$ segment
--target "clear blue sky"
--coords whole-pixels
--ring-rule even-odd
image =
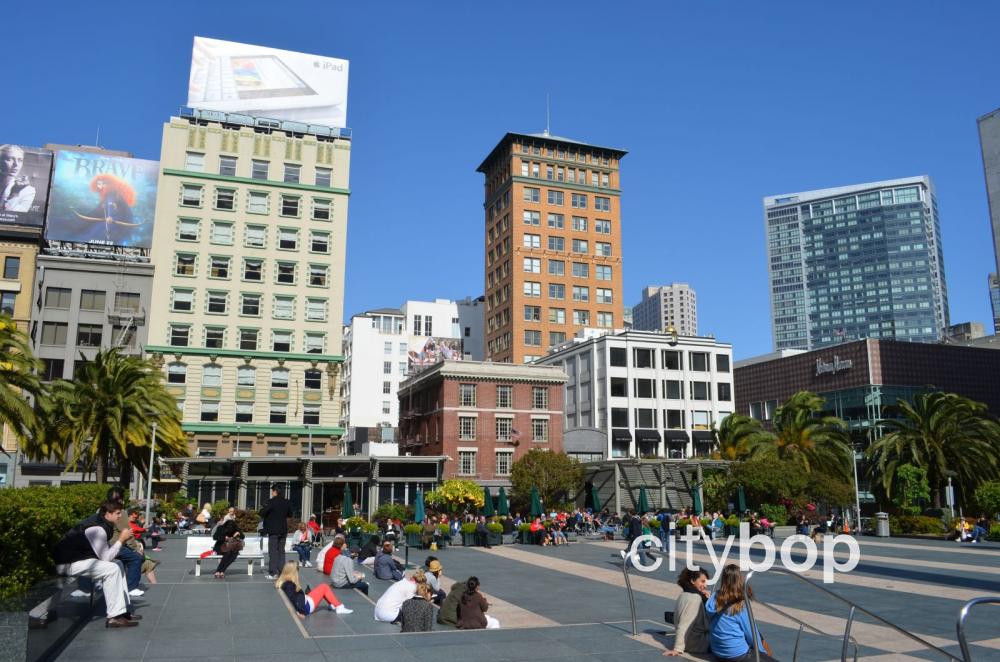
[[[506,131],[542,131],[547,91],[552,96],[552,133],[630,151],[622,164],[625,302],[635,303],[646,284],[689,281],[698,292],[700,331],[733,343],[737,358],[771,351],[761,199],[766,195],[922,174],[933,177],[940,209],[952,321],[990,320],[986,279],[994,261],[975,118],[1000,105],[1000,2],[673,2],[622,4],[603,2],[548,3],[535,1],[494,3],[294,2],[105,3],[100,9],[81,3],[15,3],[5,11],[5,51],[2,143],[92,143],[99,126],[102,145],[158,159],[161,123],[185,101],[192,38],[195,34],[341,57],[352,61],[347,123],[354,129],[345,314],[412,300],[482,294],[483,245],[482,180],[474,169]]]

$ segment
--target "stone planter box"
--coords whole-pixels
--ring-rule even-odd
[[[496,533],[490,532],[487,537],[488,544],[492,546],[495,545],[501,545],[503,542],[503,533]]]
[[[410,547],[422,548],[422,533],[407,533],[405,535],[406,545]]]

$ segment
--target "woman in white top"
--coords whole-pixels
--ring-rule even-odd
[[[691,570],[686,568],[680,572],[677,582],[684,592],[677,598],[674,615],[675,637],[673,649],[664,651],[663,656],[678,656],[686,653],[707,653],[709,649],[708,636],[709,626],[704,605],[710,594],[707,586],[708,574],[705,569]]]
[[[417,591],[417,584],[426,584],[426,578],[423,570],[417,569],[410,578],[404,578],[392,584],[379,599],[375,605],[374,616],[376,621],[393,623],[398,619],[400,611],[404,602],[414,597]]]

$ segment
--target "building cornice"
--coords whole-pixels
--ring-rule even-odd
[[[190,347],[183,347],[148,345],[145,349],[148,354],[158,354],[194,356],[210,356],[273,360],[284,360],[326,363],[343,363],[345,359],[339,355],[333,355],[302,353],[292,353],[265,351],[256,351],[212,348]]]
[[[311,192],[329,194],[351,195],[350,189],[344,189],[328,187],[322,187],[298,183],[283,182],[231,176],[217,175],[217,174],[165,168],[162,171],[164,175],[168,175],[189,178],[204,179],[262,187],[270,187],[286,189],[302,190]]]
[[[182,428],[185,432],[200,433],[228,433],[233,434],[237,432],[237,427],[240,434],[292,435],[298,435],[304,438],[311,432],[314,438],[318,436],[344,436],[345,428],[328,426],[281,425],[220,423],[182,423]],[[306,439],[299,440],[306,444]]]

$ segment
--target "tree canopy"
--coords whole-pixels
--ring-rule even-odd
[[[530,499],[531,488],[535,486],[544,505],[552,504],[567,500],[568,495],[582,486],[584,471],[582,465],[565,454],[533,449],[513,463],[511,473],[512,491],[518,501],[527,503]]]

